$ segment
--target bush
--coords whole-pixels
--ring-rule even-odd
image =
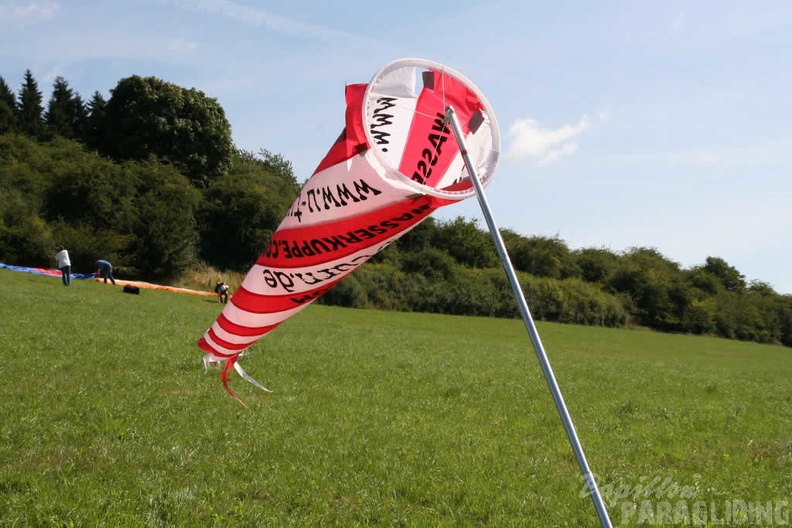
[[[629,316],[622,303],[617,297],[601,291],[595,286],[578,279],[569,279],[561,281],[553,279],[533,278],[525,283],[523,287],[532,313],[537,319],[565,323],[616,327],[625,326],[629,320]]]
[[[690,332],[696,334],[707,334],[715,332],[716,328],[715,319],[715,303],[711,300],[694,301],[685,313],[683,319],[683,328],[686,332]]]
[[[35,213],[17,190],[4,190],[4,197],[0,202],[0,262],[16,265],[39,267],[52,267],[54,263],[55,245],[53,241],[51,231],[45,222],[39,217]]]
[[[126,261],[125,254],[125,248],[129,245],[131,240],[129,235],[122,235],[107,229],[101,230],[96,229],[87,224],[79,223],[74,225],[61,220],[52,224],[53,239],[59,244],[64,245],[69,252],[72,270],[77,273],[91,273],[97,270],[96,262],[100,257],[113,263]],[[114,266],[114,275],[119,278],[135,277],[134,271],[126,266]]]
[[[193,214],[199,199],[199,193],[186,178],[172,167],[152,162],[139,163],[132,162],[124,165],[124,176],[137,183],[138,195],[135,201],[136,216],[132,226],[132,236],[126,263],[137,270],[141,277],[148,280],[169,280],[182,275],[196,260],[196,249],[198,238],[197,224]]]

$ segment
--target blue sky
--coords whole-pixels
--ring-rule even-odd
[[[133,1],[0,0],[0,73],[11,87],[18,90],[25,70],[30,68],[48,100],[55,75],[62,75],[86,100],[97,90],[106,97],[121,78],[133,75],[152,76],[214,96],[225,109],[237,147],[253,151],[265,148],[291,159],[300,182],[309,177],[342,128],[344,84],[368,81],[381,66],[401,57],[421,57],[448,65],[471,79],[490,100],[501,127],[503,158],[486,195],[498,225],[526,235],[560,236],[572,248],[605,247],[618,252],[633,246],[651,246],[686,268],[702,264],[709,255],[723,258],[750,279],[770,283],[780,294],[792,291],[792,1],[559,1],[503,0],[440,2],[336,2],[224,0],[151,0]],[[486,228],[476,200],[441,209],[439,218],[466,216]]]

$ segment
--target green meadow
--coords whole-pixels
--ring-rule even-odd
[[[250,375],[275,392],[267,394],[234,375],[229,385],[250,408],[245,408],[225,393],[217,370],[204,371],[196,342],[222,309],[213,298],[144,289],[139,296],[124,294],[121,287],[75,279],[68,289],[58,279],[0,270],[0,527],[409,526],[463,526],[588,527],[600,524],[522,321],[310,306],[260,341],[240,361]],[[792,349],[712,338],[539,322],[539,330],[590,465],[603,492],[614,526],[680,525],[788,525],[792,508]]]

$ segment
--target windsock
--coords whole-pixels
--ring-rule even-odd
[[[486,98],[468,79],[444,65],[421,59],[401,59],[384,66],[368,84],[347,85],[345,127],[303,188],[263,251],[214,323],[198,341],[199,347],[215,358],[227,361],[221,376],[227,392],[238,399],[228,387],[227,377],[240,355],[273,329],[321,296],[365,262],[429,216],[436,209],[476,195],[458,145],[446,117],[446,108],[452,107],[464,132],[468,153],[483,186],[488,185],[498,162],[500,143],[498,124]]]

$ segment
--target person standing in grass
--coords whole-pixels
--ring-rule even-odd
[[[116,284],[111,263],[105,260],[98,260],[97,263],[99,275],[104,279],[104,283],[106,284],[108,279],[109,278],[114,286]]]
[[[71,277],[71,267],[69,255],[67,251],[64,246],[57,246],[57,251],[55,258],[57,262],[58,269],[62,272],[62,279],[64,286],[69,286]]]

